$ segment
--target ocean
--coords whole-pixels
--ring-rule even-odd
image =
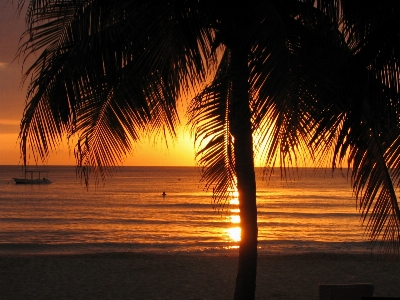
[[[46,166],[47,176],[53,183],[46,185],[14,185],[12,178],[24,176],[21,166],[0,166],[0,254],[69,254],[113,252],[180,253],[209,255],[238,253],[238,241],[240,234],[238,214],[234,194],[229,207],[221,212],[213,209],[211,192],[204,191],[204,184],[200,182],[201,174],[198,167],[119,167],[114,170],[113,175],[97,185],[91,180],[88,190],[77,176],[73,166]],[[256,169],[257,183],[257,198],[259,233],[259,254],[295,254],[312,252],[335,253],[370,253],[370,249],[346,172],[337,170],[333,173],[328,169],[305,168],[292,172],[290,178],[282,179],[278,168],[269,178],[263,178],[261,169]]]

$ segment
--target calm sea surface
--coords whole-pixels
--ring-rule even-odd
[[[213,210],[211,193],[204,191],[198,167],[122,167],[96,189],[92,181],[88,191],[75,174],[75,167],[65,166],[49,166],[45,168],[53,183],[48,185],[14,185],[12,178],[24,176],[20,166],[0,166],[0,254],[17,253],[82,253],[115,252],[196,253],[210,254],[221,253],[237,253],[238,224],[237,208],[233,199],[228,211],[220,213]],[[288,181],[282,181],[278,170],[268,181],[262,180],[262,170],[256,170],[259,231],[259,253],[346,252],[370,252],[349,183],[338,170],[333,177],[329,169],[302,169]],[[163,191],[167,194],[164,198]]]

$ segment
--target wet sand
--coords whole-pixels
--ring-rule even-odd
[[[10,299],[232,299],[235,283],[237,264],[237,257],[230,256],[168,255],[124,253],[108,253],[110,254],[60,255],[40,255],[0,256],[0,298],[5,300]],[[318,283],[373,283],[375,296],[400,296],[400,261],[380,260],[378,256],[362,255],[310,254],[302,255],[259,255],[256,299],[277,299],[288,300],[293,299],[318,300]]]

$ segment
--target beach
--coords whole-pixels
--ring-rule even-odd
[[[234,289],[237,264],[237,256],[205,255],[121,253],[103,253],[105,254],[37,255],[1,255],[0,260],[0,281],[1,299],[171,299],[232,299]],[[318,283],[373,283],[375,296],[400,296],[400,261],[384,260],[376,255],[354,254],[315,254],[281,255],[259,255],[258,263],[256,299],[318,299]]]
[[[199,176],[197,168],[157,167],[125,167],[120,169],[118,175],[104,187],[87,191],[77,183],[73,167],[55,166],[48,168],[53,183],[49,185],[23,186],[6,183],[9,178],[18,177],[18,166],[3,166],[0,170],[0,183],[3,182],[0,198],[0,300],[17,299],[111,299],[233,299],[238,257],[237,243],[229,233],[239,225],[229,218],[235,214],[219,214],[211,208],[209,194],[199,189]],[[282,184],[279,174],[268,183],[258,181],[257,202],[259,233],[258,239],[259,253],[256,299],[287,300],[318,300],[318,284],[373,283],[376,296],[400,296],[400,264],[371,254],[348,184],[343,177],[326,178],[327,169],[316,172],[304,170],[304,177],[293,185]],[[160,195],[165,189],[167,196]]]

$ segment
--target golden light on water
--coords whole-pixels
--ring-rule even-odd
[[[239,224],[240,222],[240,216],[238,215],[234,215],[230,216],[230,219],[231,223]]]
[[[237,199],[239,195],[238,191],[232,191],[232,196],[236,198]]]
[[[232,241],[237,242],[239,242],[241,238],[241,228],[239,227],[232,227],[228,229],[228,234]]]
[[[229,202],[230,208],[229,213],[229,218],[230,226],[227,230],[227,234],[229,237],[230,241],[235,242],[239,242],[241,239],[240,217],[239,212],[240,214],[240,210],[238,207],[239,203],[238,196],[239,195],[237,191],[232,191],[232,200],[231,198]]]
[[[237,195],[236,197],[230,200],[230,205],[238,205],[239,203],[239,199],[238,201]]]

